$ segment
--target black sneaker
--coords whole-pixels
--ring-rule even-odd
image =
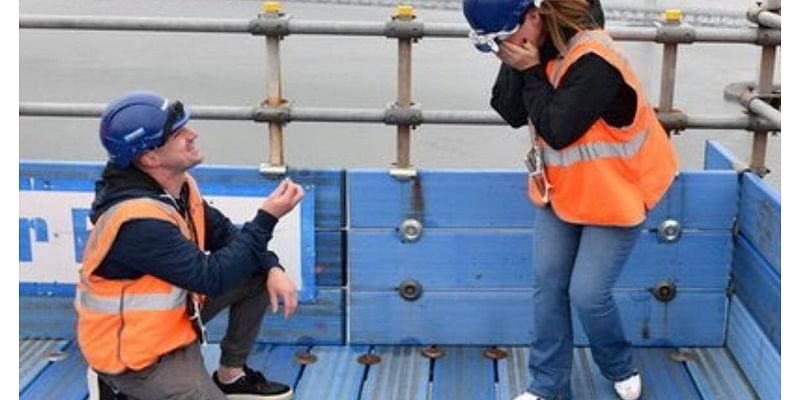
[[[224,384],[218,378],[216,370],[212,376],[213,381],[226,395],[229,400],[289,400],[293,398],[293,391],[291,387],[277,382],[272,382],[267,380],[262,373],[251,369],[246,364],[243,368],[246,375],[229,384]]]

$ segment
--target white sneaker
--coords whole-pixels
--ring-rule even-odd
[[[621,400],[637,400],[641,397],[642,388],[641,377],[638,372],[625,380],[614,383],[614,390]]]
[[[541,398],[532,394],[528,392],[526,392],[514,398],[514,400],[542,400]]]

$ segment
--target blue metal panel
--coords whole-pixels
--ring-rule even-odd
[[[37,190],[94,192],[94,181],[100,178],[104,165],[99,163],[51,162],[21,161],[19,165],[19,190]],[[205,195],[231,195],[265,197],[279,182],[258,172],[257,168],[214,166],[199,166],[190,171],[198,181]],[[290,170],[289,175],[293,180],[301,184],[314,186],[316,190],[315,202],[317,227],[339,228],[344,225],[343,212],[343,187],[344,171],[329,169],[327,170]]]
[[[301,304],[294,316],[287,320],[283,319],[282,308],[277,315],[268,313],[264,320],[257,340],[261,342],[288,344],[344,344],[344,321],[341,289],[336,288],[318,289],[317,300],[313,303]],[[221,341],[224,334],[228,318],[228,309],[222,311],[207,324],[209,341]]]
[[[733,269],[734,290],[739,299],[758,323],[760,328],[780,353],[781,345],[781,281],[775,270],[771,268],[764,258],[759,254],[746,238],[740,235],[737,240]]]
[[[371,344],[520,345],[530,343],[532,323],[532,295],[530,290],[481,290],[459,291],[425,291],[418,300],[411,302],[404,300],[395,292],[383,292],[355,291],[350,293],[350,339],[352,343]],[[654,346],[722,346],[727,303],[724,291],[684,290],[670,303],[661,303],[645,290],[617,290],[615,296],[627,336],[635,345]],[[576,344],[585,345],[587,340],[575,315],[574,326]]]
[[[736,166],[739,162],[736,156],[718,142],[713,140],[707,140],[705,146],[704,170],[735,170]]]
[[[481,291],[468,291],[424,292],[418,300],[411,302],[403,300],[396,292],[350,292],[350,318],[349,322],[350,342],[360,344],[468,344],[473,345],[520,344],[529,342],[532,322],[531,290]]]
[[[64,191],[94,192],[96,180],[100,178],[104,165],[99,163],[34,161],[19,161],[19,190],[41,190]]]
[[[534,208],[528,199],[525,175],[517,171],[419,171],[424,212],[422,222],[425,228],[446,227],[505,227],[526,228],[532,225]],[[406,218],[413,216],[413,182],[398,180],[390,176],[387,170],[350,170],[347,175],[349,203],[350,228],[395,228]]]
[[[738,178],[734,171],[706,171],[702,172],[681,172],[666,195],[649,214],[644,227],[655,230],[665,219],[676,219],[682,224],[684,229],[721,230],[728,230],[732,229],[737,210]]]
[[[494,361],[486,358],[482,355],[484,349],[473,347],[443,347],[444,355],[434,361],[431,399],[451,399],[476,400],[493,399],[495,390],[494,367]]]
[[[304,198],[311,201],[304,201],[300,204],[301,212],[300,230],[301,260],[300,271],[302,284],[299,288],[298,299],[301,302],[306,302],[313,301],[316,297],[316,269],[315,226],[314,222],[315,214],[315,190],[313,186],[308,186]]]
[[[65,349],[66,356],[63,360],[51,363],[36,379],[35,383],[20,393],[20,399],[27,400],[53,399],[66,400],[84,400],[88,394],[88,390],[86,380],[87,366],[78,349],[77,343],[73,342]]]
[[[75,337],[76,317],[73,304],[75,297],[43,297],[19,296],[19,336],[23,338],[62,338],[67,339]]]
[[[216,370],[219,365],[221,350],[219,343],[209,343],[202,346],[201,349],[205,367],[209,374],[210,375]]]
[[[668,400],[679,399],[683,400],[702,399],[695,386],[684,364],[672,361],[670,355],[676,349],[662,348],[653,348],[651,349],[634,349],[634,364],[639,370],[642,376],[644,397],[650,400]]]
[[[641,372],[643,381],[643,399],[662,399],[667,400],[682,399],[701,399],[691,379],[682,364],[672,361],[669,356],[671,349],[646,349],[636,348],[634,352],[634,365]],[[612,382],[605,378],[593,360],[589,348],[579,346],[573,350],[573,365],[571,379],[572,394],[575,400],[618,400]],[[512,399],[526,390],[530,379],[527,365],[528,349],[521,347],[509,348],[508,358],[498,361],[498,400]]]
[[[727,347],[748,379],[762,400],[776,400],[781,398],[780,394],[781,386],[780,355],[746,309],[737,296],[734,296],[731,302],[731,309],[730,322],[728,330]]]
[[[725,348],[691,348],[682,350],[688,357],[686,364],[695,383],[704,400],[757,400],[758,397],[729,353]]]
[[[317,361],[306,366],[296,390],[296,398],[300,399],[331,400],[358,400],[360,390],[366,367],[357,362],[357,358],[369,350],[364,346],[356,346],[330,347],[324,346],[312,348],[311,353],[317,357]]]
[[[412,279],[420,281],[425,288],[448,289],[489,288],[532,288],[535,258],[532,253],[533,237],[531,230],[512,229],[502,230],[475,229],[471,230],[433,229],[425,232],[417,242],[403,244],[395,231],[383,230],[365,230],[351,232],[348,242],[351,289],[392,290],[403,280]],[[616,285],[617,288],[648,288],[663,280],[672,280],[681,288],[724,288],[728,286],[733,244],[730,232],[687,232],[675,243],[661,243],[654,232],[643,232]]]
[[[723,290],[698,290],[693,289],[683,290],[679,288],[677,296],[667,304],[659,301],[647,291],[637,290],[615,290],[614,295],[625,330],[626,336],[635,346],[675,347],[680,346],[723,346],[726,320],[728,313],[728,300]],[[576,345],[588,345],[588,340],[577,317],[577,312],[573,309],[572,314]]]
[[[55,354],[63,350],[68,343],[66,340],[48,339],[20,339],[19,344],[19,390],[21,394],[27,387],[51,362],[50,358]]]
[[[652,287],[658,282],[664,280],[673,280],[680,290],[688,288],[718,289],[727,287],[730,279],[730,272],[733,248],[733,240],[730,232],[710,231],[696,231],[692,232],[684,232],[678,241],[670,243],[661,242],[655,233],[649,232],[642,234],[623,270],[615,286],[617,288],[637,288]]]
[[[528,347],[507,347],[501,349],[507,352],[507,357],[497,361],[497,400],[512,400],[517,396],[525,392],[529,384],[530,378],[528,367],[528,361],[529,351]],[[573,376],[573,383],[575,381]]]
[[[523,228],[530,227],[533,221],[534,209],[527,196],[525,174],[517,171],[493,172],[469,171],[421,171],[420,175],[423,210],[422,224],[427,228],[448,227],[460,228],[490,227]],[[738,208],[735,200],[738,190],[737,174],[731,171],[710,171],[705,172],[682,172],[658,206],[650,212],[645,227],[649,229],[657,228],[660,223],[669,218],[678,219],[686,229],[731,229]],[[348,172],[350,227],[355,228],[395,228],[405,219],[414,215],[412,205],[414,201],[412,181],[401,181],[393,178],[385,171],[371,171],[357,170]]]
[[[380,357],[380,362],[368,367],[367,379],[364,383],[360,400],[426,400],[428,391],[430,368],[431,363],[429,359],[422,356],[420,352],[422,348],[409,346],[377,346],[372,353]]]
[[[277,178],[266,176],[258,172],[257,168],[228,167],[214,166],[201,166],[192,170],[192,174],[197,180],[202,190],[204,195],[228,195],[264,197],[279,184],[283,177]],[[297,183],[315,187],[316,227],[336,228],[343,226],[342,207],[342,170],[289,170],[289,177]]]
[[[344,286],[343,269],[343,257],[345,253],[343,242],[344,233],[338,229],[334,230],[326,230],[318,229],[316,233],[315,243],[316,251],[316,265],[314,269],[316,273],[316,284],[319,286]]]
[[[532,284],[532,232],[528,230],[447,230],[437,229],[425,232],[418,242],[403,243],[394,231],[354,231],[349,235],[348,244],[351,288],[357,289],[390,290],[397,287],[401,281],[412,278],[421,282],[425,288],[507,288],[530,288]]]
[[[695,388],[694,383],[682,364],[674,362],[668,357],[672,349],[658,348],[650,349],[634,349],[634,367],[639,370],[642,378],[643,398],[656,400],[661,399],[666,400],[679,399],[684,400],[701,399]],[[613,389],[613,383],[604,376],[592,358],[590,349],[586,347],[579,347],[574,350],[573,357],[572,390],[576,399],[583,399],[614,400],[618,399]]]
[[[781,269],[781,209],[780,194],[771,189],[757,176],[747,172],[742,178],[741,198],[740,202],[739,223],[741,233],[753,244],[758,251],[780,275]]]
[[[591,358],[590,351],[586,348],[575,348],[573,351],[573,365],[571,377],[571,388],[575,399],[579,399],[616,400],[617,398],[614,393],[611,382],[609,381],[601,374]]]
[[[49,297],[75,297],[76,284],[60,283],[49,283],[27,282],[19,282],[19,295],[22,296]]]
[[[250,354],[248,362],[252,367],[264,372],[267,379],[277,381],[292,386],[296,385],[300,376],[302,366],[295,361],[295,354],[299,352],[308,352],[309,346],[294,346],[272,345],[263,344],[256,347],[257,350]]]

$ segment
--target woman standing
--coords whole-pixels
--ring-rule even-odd
[[[493,53],[503,62],[492,92],[491,106],[513,127],[530,126],[532,146],[526,160],[529,171],[529,197],[537,207],[535,222],[534,323],[529,362],[530,386],[518,399],[571,399],[570,379],[572,364],[573,338],[571,314],[573,307],[588,337],[595,362],[622,400],[639,399],[642,390],[641,379],[632,364],[632,351],[611,291],[639,236],[647,211],[655,207],[677,174],[677,158],[667,136],[646,99],[638,78],[608,34],[602,30],[604,22],[599,0],[463,0],[464,13],[473,30],[469,35],[479,50]]]

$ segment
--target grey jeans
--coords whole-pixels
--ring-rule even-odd
[[[188,346],[178,349],[163,356],[155,363],[139,371],[128,371],[114,375],[98,373],[99,378],[115,390],[126,395],[128,399],[175,399],[226,400],[225,396],[214,384],[205,368],[199,342],[195,342]],[[266,275],[261,275],[250,280],[246,284],[215,298],[208,298],[202,310],[202,317],[205,322],[209,321],[225,308],[229,307],[228,323],[225,335],[220,345],[221,350],[220,365],[236,367],[244,364],[257,336],[268,305],[268,298],[265,287]]]

